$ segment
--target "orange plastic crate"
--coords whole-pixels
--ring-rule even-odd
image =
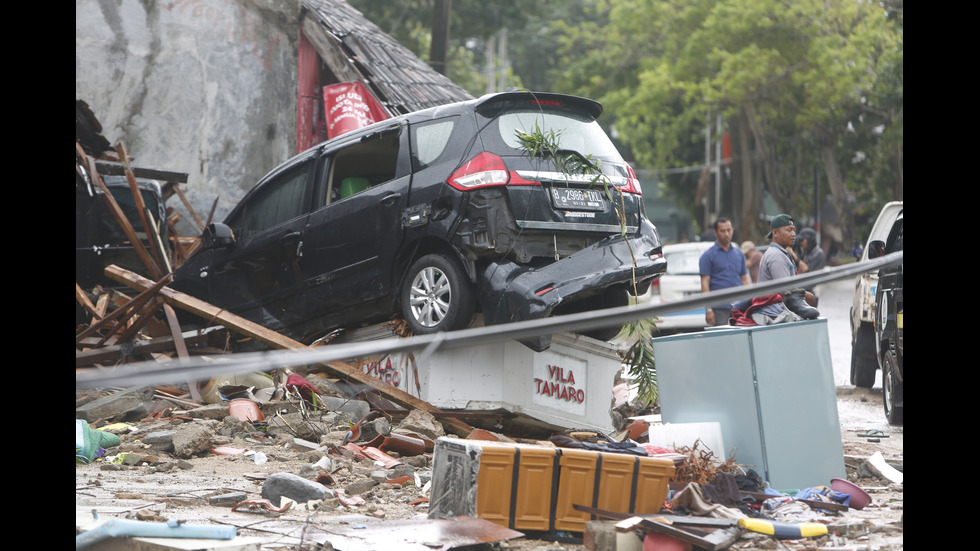
[[[575,508],[576,504],[622,513],[650,514],[658,512],[665,502],[669,482],[675,471],[673,461],[628,454],[483,441],[442,438],[436,444],[433,462],[433,485],[429,516],[438,518],[474,513],[480,518],[517,530],[584,532],[586,522],[594,517]]]

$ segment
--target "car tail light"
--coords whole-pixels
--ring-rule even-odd
[[[632,168],[628,164],[627,167],[628,176],[626,185],[621,188],[622,191],[628,193],[633,193],[638,195],[642,195],[642,190],[641,185]]]
[[[464,191],[482,187],[502,185],[506,185],[510,179],[510,175],[504,162],[500,157],[488,152],[482,152],[465,163],[450,176],[447,182],[454,187]]]

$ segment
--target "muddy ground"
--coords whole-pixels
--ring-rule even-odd
[[[324,449],[284,435],[261,442],[225,421],[203,421],[216,435],[210,445],[247,449],[246,454],[230,455],[199,454],[185,458],[149,448],[141,439],[151,433],[186,427],[187,421],[161,421],[139,424],[139,432],[122,435],[123,444],[109,453],[129,452],[134,465],[118,465],[101,462],[76,466],[76,517],[86,523],[95,509],[101,518],[131,518],[160,523],[172,519],[192,524],[232,525],[238,527],[238,542],[252,542],[252,549],[301,549],[317,549],[325,541],[333,541],[335,549],[447,549],[447,540],[422,532],[427,515],[424,485],[431,473],[431,462],[424,457],[400,458],[413,466],[400,468],[413,479],[405,485],[380,483],[363,492],[365,479],[391,477],[371,462],[327,453],[330,462],[322,461]],[[861,463],[877,450],[892,464],[901,467],[903,456],[903,429],[882,424],[880,389],[839,388],[838,404],[844,453],[850,479],[869,492],[874,502],[866,509],[815,515],[814,520],[830,525],[830,536],[797,540],[778,540],[758,534],[745,533],[730,549],[804,549],[827,548],[891,550],[903,548],[903,487],[875,477]],[[300,504],[280,513],[261,506],[233,509],[243,499],[261,499],[263,483],[269,475],[282,472],[313,478],[326,472],[331,475],[327,486],[341,497],[318,500],[316,510]],[[574,540],[555,541],[535,535],[479,546],[472,549],[555,550],[584,550],[587,546]],[[338,421],[319,442],[341,442],[348,425]],[[874,443],[859,435],[868,430],[881,430],[884,436]],[[267,457],[266,463],[255,462],[259,452]]]

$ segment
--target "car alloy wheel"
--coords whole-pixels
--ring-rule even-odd
[[[415,335],[466,328],[471,320],[475,306],[475,299],[469,282],[462,270],[455,261],[438,254],[430,254],[421,258],[413,264],[402,292],[402,309],[411,330]]]
[[[897,359],[894,354],[890,349],[885,351],[882,360],[883,400],[886,417],[889,424],[896,425],[903,425],[903,405],[898,405],[903,403],[903,381],[900,380],[897,373]]]

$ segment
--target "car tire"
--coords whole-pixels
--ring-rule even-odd
[[[859,327],[851,353],[851,359],[850,382],[857,387],[870,388],[874,385],[876,372],[878,368],[873,338],[873,331],[870,326],[863,325]]]
[[[886,418],[889,424],[894,425],[903,425],[903,383],[898,374],[898,362],[900,361],[896,354],[887,348],[882,358],[883,392],[883,401]],[[887,346],[886,342],[881,346]]]
[[[449,331],[466,328],[472,320],[476,301],[472,285],[463,270],[455,260],[439,254],[430,254],[422,257],[411,265],[401,291],[401,304],[402,312],[411,331],[415,334],[427,334],[443,331]]]

